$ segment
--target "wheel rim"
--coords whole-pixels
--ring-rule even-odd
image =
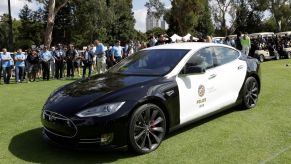
[[[134,122],[133,128],[134,132],[134,140],[136,144],[141,150],[145,151],[149,151],[153,150],[157,148],[161,142],[165,134],[166,128],[165,119],[163,114],[159,109],[151,107],[152,108],[147,108],[141,112],[139,114],[136,118]]]
[[[250,107],[254,107],[256,105],[258,98],[259,89],[258,88],[258,84],[256,80],[254,79],[252,79],[248,84],[247,82],[246,89],[245,99],[246,105],[248,105]]]

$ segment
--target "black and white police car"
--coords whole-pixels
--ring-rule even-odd
[[[255,107],[257,103],[260,90],[260,65],[258,60],[244,55],[234,48],[220,44],[204,43],[178,43],[158,46],[142,50],[118,63],[105,74],[97,75],[87,79],[79,80],[58,89],[50,95],[42,110],[43,135],[45,139],[57,144],[74,148],[82,148],[113,149],[128,146],[136,152],[142,154],[151,152],[158,148],[166,133],[188,123],[205,117],[234,105],[242,105],[247,109]]]

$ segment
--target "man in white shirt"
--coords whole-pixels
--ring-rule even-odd
[[[106,71],[106,57],[105,50],[106,50],[104,46],[99,40],[95,40],[96,50],[95,49],[95,54],[97,58],[96,57],[97,63],[97,74],[105,73]]]
[[[0,54],[1,61],[1,65],[3,72],[4,83],[7,84],[9,84],[11,75],[11,61],[13,61],[13,60],[9,52],[8,53],[6,48],[4,48],[2,49],[3,53]]]

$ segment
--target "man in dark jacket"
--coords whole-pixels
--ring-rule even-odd
[[[240,31],[239,33],[238,31],[237,36],[235,40],[236,49],[240,50],[241,52],[242,50],[241,38],[241,34],[242,35]]]
[[[74,78],[74,63],[77,53],[73,45],[71,44],[70,43],[69,48],[66,53],[66,57],[67,69],[67,78]]]
[[[57,49],[54,51],[53,56],[55,60],[55,78],[58,79],[62,79],[63,77],[64,61],[65,57],[65,53],[63,49],[62,48],[61,44],[58,44]]]

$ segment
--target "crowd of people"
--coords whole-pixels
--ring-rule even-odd
[[[50,48],[45,46],[40,49],[31,49],[23,51],[19,48],[16,53],[12,54],[9,53],[5,47],[0,54],[0,84],[2,75],[3,76],[4,84],[10,84],[10,79],[14,74],[16,83],[21,83],[25,81],[30,82],[38,81],[41,77],[44,80],[50,80],[50,78],[57,79],[74,79],[76,72],[78,77],[82,77],[83,78],[91,76],[93,71],[99,74],[106,72],[108,68],[113,66],[124,58],[132,55],[136,52],[142,49],[163,44],[172,43],[172,39],[167,34],[156,37],[151,34],[147,42],[131,41],[124,43],[121,47],[121,41],[117,40],[114,45],[106,46],[100,41],[96,39],[93,44],[89,45],[78,51],[73,44],[66,46],[59,44]],[[210,36],[201,37],[197,40],[193,40],[192,36],[188,42],[212,42],[232,46],[248,55],[251,49],[260,48],[256,46],[262,46],[271,44],[279,50],[283,48],[286,44],[290,44],[290,40],[274,37],[267,40],[262,37],[251,39],[247,33],[238,33],[236,37],[224,37],[226,38],[216,40]]]
[[[9,84],[11,77],[15,76],[15,82],[17,83],[38,81],[42,78],[43,80],[58,79],[74,79],[76,72],[78,77],[86,78],[92,75],[93,69],[98,74],[104,73],[109,68],[119,62],[124,58],[131,55],[140,50],[148,47],[172,42],[168,36],[160,35],[158,39],[153,36],[150,37],[148,42],[136,42],[130,41],[121,46],[121,41],[117,40],[114,45],[106,46],[99,40],[95,40],[93,44],[87,46],[82,50],[77,50],[73,44],[66,46],[59,44],[50,48],[45,46],[41,48],[31,49],[23,51],[19,49],[14,54],[7,52],[7,48],[3,48],[0,54],[0,83],[2,83],[1,77],[3,77],[4,84]]]

